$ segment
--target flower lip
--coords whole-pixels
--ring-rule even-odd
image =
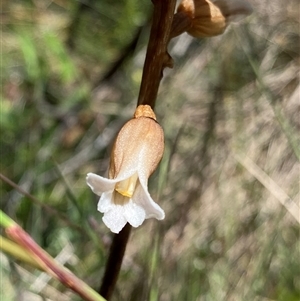
[[[136,172],[135,174],[128,178],[121,181],[116,184],[115,189],[118,193],[126,197],[131,198],[134,192],[135,188],[137,184],[138,176]]]
[[[113,193],[113,203],[116,205],[124,205],[130,202],[130,197],[125,196],[121,194],[117,191],[115,190]]]
[[[129,198],[120,194],[114,189],[117,182],[116,179],[106,179],[95,174],[89,173],[87,178],[87,182],[91,189],[98,194],[100,189],[102,189],[102,194],[98,203],[98,211],[104,213],[103,220],[105,224],[112,232],[117,233],[122,229],[127,222],[131,224],[133,227],[137,227],[141,225],[145,219],[154,218],[161,220],[165,218],[165,214],[159,205],[155,203],[148,192],[147,183],[147,179],[142,175],[137,181],[134,193],[131,198]],[[107,182],[108,181],[112,184],[108,187]],[[103,192],[103,188],[108,188],[108,190]]]

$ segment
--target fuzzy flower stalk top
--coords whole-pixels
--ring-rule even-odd
[[[86,180],[89,186],[95,194],[101,196],[98,205],[98,210],[104,214],[103,219],[104,224],[113,232],[118,234],[127,222],[134,227],[138,227],[147,219],[152,217],[161,220],[165,217],[164,211],[152,199],[148,191],[148,179],[156,168],[162,157],[164,149],[164,141],[163,130],[156,120],[156,116],[149,105],[139,105],[135,111],[134,118],[128,121],[121,129],[116,138],[111,155],[108,179],[92,173],[88,173]]]

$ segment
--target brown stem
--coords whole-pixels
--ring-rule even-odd
[[[120,233],[115,235],[109,252],[109,257],[106,266],[105,272],[99,292],[99,294],[103,296],[106,300],[110,300],[118,277],[125,251],[132,227],[127,223]]]
[[[140,91],[137,105],[147,104],[154,108],[160,82],[163,76],[162,72],[165,67],[172,67],[172,59],[167,52],[167,48],[170,38],[170,34],[176,2],[176,0],[152,0],[154,5],[154,9],[152,25],[145,61]],[[127,243],[130,235],[131,227],[128,223],[120,233],[115,235],[109,252],[109,256],[106,267],[101,287],[99,293],[108,300],[111,298],[118,276],[121,266]]]
[[[167,47],[169,42],[176,0],[153,0],[154,8],[153,19],[144,67],[140,91],[138,99],[138,105],[147,104],[154,108],[160,82],[163,76],[163,69],[166,67],[172,67],[173,65],[172,59],[167,52]]]
[[[175,14],[173,19],[171,31],[170,35],[170,39],[180,35],[185,32],[190,28],[192,24],[191,19],[186,13],[182,12],[179,12]]]

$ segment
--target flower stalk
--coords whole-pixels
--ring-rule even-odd
[[[142,79],[137,106],[142,105],[149,105],[153,110],[154,108],[160,82],[163,76],[163,69],[166,67],[172,67],[172,60],[167,51],[167,47],[170,40],[170,35],[174,13],[176,2],[176,0],[153,0],[154,8],[151,31],[147,50]],[[103,296],[108,300],[111,299],[121,266],[126,247],[130,236],[131,226],[127,223],[119,234],[115,234],[109,253],[109,258],[106,267],[102,283],[99,292]]]
[[[144,66],[142,79],[138,101],[138,105],[148,105],[154,108],[160,82],[163,76],[163,68],[168,67],[173,68],[173,61],[167,51],[167,47],[170,40],[170,36],[176,1],[177,0],[153,0],[154,7],[153,18],[149,41]]]

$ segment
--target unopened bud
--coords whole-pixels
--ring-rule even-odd
[[[175,15],[173,29],[174,27],[173,37],[184,31],[196,38],[205,37],[209,37],[219,35],[223,33],[231,21],[237,21],[246,16],[250,15],[252,12],[252,7],[247,1],[243,0],[182,0],[177,10],[177,14]]]

